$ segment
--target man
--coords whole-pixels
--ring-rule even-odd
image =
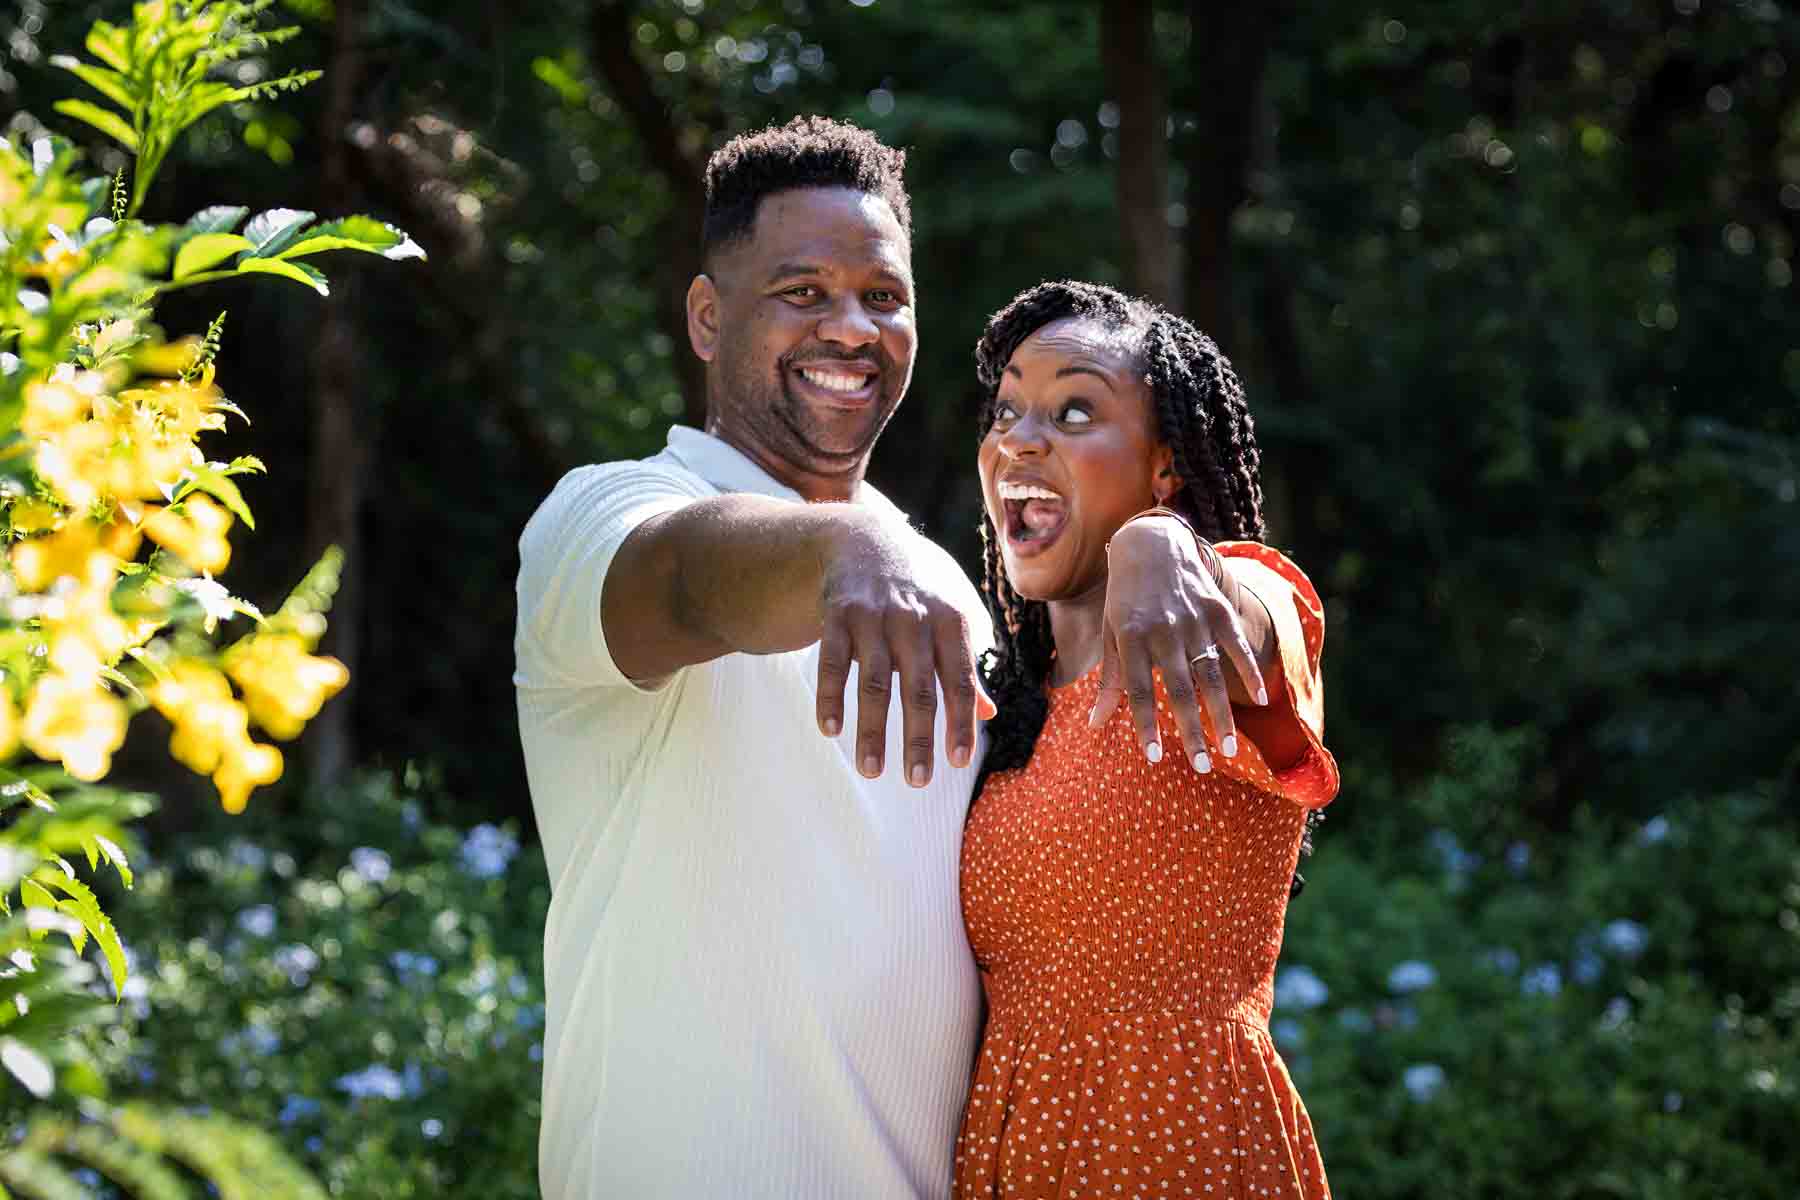
[[[943,1197],[979,1023],[979,989],[958,906],[958,846],[977,767],[977,718],[992,715],[973,666],[992,634],[978,597],[958,566],[863,479],[871,448],[908,387],[916,349],[905,158],[864,131],[817,117],[735,139],[710,160],[702,271],[687,293],[690,343],[706,364],[707,430],[672,429],[666,451],[647,460],[581,468],[564,479],[522,534],[515,678],[530,786],[553,887],[545,944],[548,1006],[540,1170],[545,1197]],[[1193,568],[1192,542],[1165,530],[1167,553],[1114,573],[1162,599],[1173,573]],[[1157,654],[1125,644],[1126,687],[1154,739],[1147,674]],[[1163,619],[1146,600],[1108,601],[1136,629]],[[1190,689],[1172,688],[1183,733],[1199,737]]]

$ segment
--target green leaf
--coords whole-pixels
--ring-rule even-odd
[[[265,211],[252,218],[243,233],[254,243],[253,253],[260,257],[273,257],[292,242],[316,215],[309,211],[278,208]]]
[[[94,893],[78,879],[46,872],[41,876],[52,887],[65,893],[68,898],[57,904],[58,909],[77,919],[85,931],[93,936],[106,958],[113,977],[116,995],[121,994],[128,974],[122,943],[110,919],[100,907]],[[82,944],[76,944],[77,953],[84,948]]]
[[[241,89],[218,82],[210,82],[197,85],[185,96],[175,115],[176,122],[183,127],[189,126],[220,105],[242,99]]]
[[[292,258],[334,249],[349,249],[385,255],[411,241],[403,231],[368,216],[356,215],[334,221],[318,224],[305,231],[296,242],[281,252],[279,257]]]
[[[56,909],[57,903],[54,897],[43,885],[32,878],[25,878],[20,885],[20,894],[23,905],[29,909]],[[32,934],[33,940],[41,940],[46,931],[42,929],[33,929]]]
[[[177,491],[174,498],[177,502],[196,491],[205,492],[221,502],[249,528],[254,530],[255,526],[252,514],[239,489],[223,472],[210,465],[193,471],[189,478]]]
[[[95,835],[94,840],[97,844],[103,857],[117,870],[125,887],[129,889],[134,886],[134,877],[125,852],[115,841],[103,835]]]
[[[212,233],[222,233],[232,231],[248,213],[248,207],[220,205],[204,208],[190,218],[184,227],[184,233],[188,236]]]
[[[4,767],[0,767],[0,812],[21,801],[27,802],[47,812],[56,812],[57,805],[43,787],[33,780]]]
[[[130,87],[130,81],[118,71],[93,66],[69,55],[54,55],[49,60],[51,65],[71,72],[127,112],[135,110],[137,101]]]
[[[35,1049],[16,1039],[0,1039],[0,1063],[28,1091],[40,1100],[49,1096],[54,1086],[54,1071],[47,1059]]]
[[[176,255],[172,279],[179,280],[213,267],[233,255],[243,251],[254,249],[254,244],[250,239],[236,233],[201,233],[187,240]]]
[[[116,113],[84,100],[66,99],[55,102],[53,107],[58,112],[86,123],[111,137],[133,153],[137,152],[139,144],[135,131]]]
[[[242,455],[233,459],[224,470],[226,474],[267,473],[267,467],[258,457],[251,455]]]
[[[102,19],[93,24],[85,42],[86,48],[109,66],[127,75],[131,74],[130,40],[128,31]]]
[[[236,269],[241,273],[267,273],[291,279],[312,289],[322,296],[329,296],[329,286],[324,275],[308,265],[275,258],[252,257],[241,260]]]

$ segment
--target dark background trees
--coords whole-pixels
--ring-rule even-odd
[[[1523,845],[1551,864],[1625,851],[1632,829],[1695,797],[1755,796],[1754,822],[1792,834],[1800,769],[1800,334],[1792,279],[1800,195],[1800,14],[1768,0],[1591,0],[1555,5],[1469,0],[1414,5],[840,0],[289,0],[305,37],[274,52],[268,70],[323,63],[326,80],[293,101],[223,113],[170,171],[161,202],[177,216],[190,196],[255,205],[290,197],[275,168],[302,167],[322,210],[369,209],[407,227],[432,255],[417,272],[357,270],[328,302],[247,287],[235,295],[219,379],[266,416],[239,440],[300,487],[237,544],[248,586],[329,540],[352,552],[333,636],[357,680],[311,748],[319,780],[360,764],[441,771],[440,818],[529,820],[509,684],[515,535],[567,466],[655,451],[670,420],[697,417],[696,376],[680,329],[678,295],[693,268],[702,163],[729,134],[814,110],[862,122],[909,151],[922,346],[913,390],[878,449],[871,476],[931,533],[975,564],[971,344],[987,312],[1040,278],[1090,276],[1163,297],[1211,330],[1246,375],[1264,449],[1275,541],[1305,565],[1327,599],[1329,723],[1347,787],[1320,840],[1319,870],[1413,843],[1434,827],[1491,865]],[[41,61],[112,4],[7,0],[0,106],[22,130],[71,86]],[[317,347],[303,369],[256,360],[266,326]]]

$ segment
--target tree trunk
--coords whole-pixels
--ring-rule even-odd
[[[363,351],[355,319],[353,280],[343,277],[324,304],[313,355],[312,445],[308,476],[308,549],[315,556],[334,543],[344,551],[343,577],[333,605],[324,648],[351,668],[350,687],[322,709],[308,731],[306,746],[313,787],[327,787],[340,780],[355,754],[352,720],[362,620],[359,519],[367,451],[373,432],[358,428],[356,399]],[[321,121],[321,212],[350,204],[352,188],[348,167],[346,133],[350,124],[361,67],[357,38],[362,16],[360,0],[336,0],[331,61],[325,76],[328,91]]]
[[[1154,40],[1154,5],[1148,0],[1102,0],[1100,19],[1101,54],[1109,92],[1119,107],[1117,201],[1125,254],[1127,288],[1171,307],[1179,303],[1176,281],[1178,263],[1168,216],[1167,155],[1167,114]]]
[[[1262,106],[1261,91],[1276,12],[1263,5],[1216,5],[1190,0],[1191,34],[1189,92],[1199,128],[1186,140],[1187,202],[1184,278],[1186,315],[1228,350],[1240,340],[1233,325],[1230,235],[1233,216],[1249,194],[1247,184]]]
[[[659,224],[658,237],[665,250],[657,286],[657,316],[665,334],[672,340],[673,365],[683,392],[685,420],[695,427],[705,422],[704,369],[688,342],[685,302],[688,285],[701,268],[700,238],[705,209],[704,167],[684,150],[680,131],[667,107],[656,94],[650,73],[634,52],[630,6],[617,0],[594,0],[589,10],[589,42],[592,61],[633,126],[651,163],[662,174],[670,190],[671,206]]]

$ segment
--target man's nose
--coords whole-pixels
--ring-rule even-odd
[[[818,334],[822,340],[852,347],[861,347],[877,341],[880,336],[880,330],[858,297],[848,297],[831,306],[818,325]]]

